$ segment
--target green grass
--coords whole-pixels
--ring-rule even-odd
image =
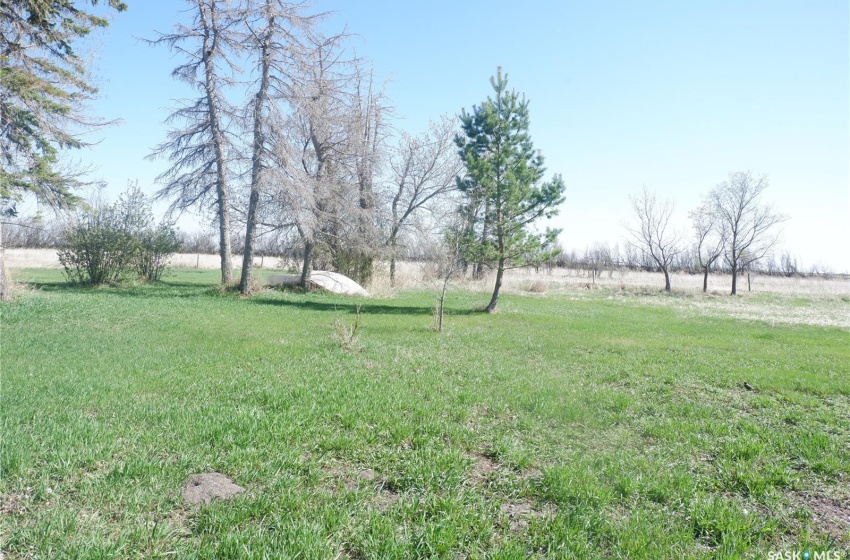
[[[504,296],[497,315],[475,313],[487,295],[450,291],[446,333],[432,332],[432,293],[407,291],[391,299],[352,300],[328,295],[264,292],[248,300],[213,288],[216,271],[182,271],[158,285],[91,289],[65,287],[57,271],[26,271],[17,276],[36,287],[2,309],[2,454],[0,458],[0,535],[5,558],[706,558],[761,558],[776,550],[836,550],[850,556],[850,337],[845,329],[769,324],[687,315],[673,306],[650,306],[594,294],[580,298]],[[192,508],[181,501],[181,484],[191,473],[223,471],[247,491],[235,499]],[[352,321],[355,303],[362,304],[362,325],[354,352],[341,349],[333,323]],[[745,380],[758,391],[743,390]]]

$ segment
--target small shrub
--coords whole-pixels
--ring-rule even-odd
[[[161,279],[170,258],[180,248],[180,241],[176,230],[169,223],[160,223],[157,227],[141,232],[139,242],[138,253],[136,257],[136,270],[141,277],[150,282],[155,282]]]
[[[89,209],[77,215],[75,223],[69,227],[62,239],[61,248],[58,252],[58,257],[66,276],[70,282],[97,285],[117,282],[130,267],[136,248],[132,235],[124,227],[112,206]]]
[[[548,289],[548,285],[544,282],[539,280],[535,280],[530,283],[527,287],[527,291],[534,293],[545,293]]]
[[[350,327],[340,319],[336,319],[334,323],[335,336],[338,343],[341,348],[346,351],[352,351],[357,348],[358,332],[361,321],[361,306],[357,303],[355,310],[355,317],[354,321]]]

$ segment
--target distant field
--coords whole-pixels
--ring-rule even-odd
[[[521,269],[508,271],[504,287],[509,291],[519,292],[552,291],[573,291],[583,289],[629,289],[642,288],[659,289],[664,287],[663,274],[616,269],[602,272],[599,277],[592,278],[588,272],[557,268],[550,271]],[[750,275],[752,293],[773,293],[790,295],[837,296],[844,295],[850,297],[850,275],[836,275],[829,277],[773,277],[754,274]],[[55,249],[6,249],[7,266],[12,269],[31,268],[60,268]],[[422,288],[430,285],[428,280],[433,274],[433,266],[427,263],[399,262],[395,287],[406,288]],[[171,266],[175,268],[200,269],[217,269],[220,265],[219,256],[206,254],[177,254],[172,258]],[[697,294],[702,292],[702,275],[673,274],[672,285],[675,292]],[[298,269],[299,263],[273,257],[256,257],[255,266],[269,270]],[[731,288],[731,275],[713,274],[709,278],[709,293],[728,294]],[[377,269],[374,289],[380,292],[389,290],[388,265],[384,262]],[[493,274],[480,281],[468,280],[461,282],[466,289],[487,291],[493,287]],[[748,292],[747,277],[745,273],[739,280],[739,293]],[[241,255],[234,255],[234,264],[241,268]]]
[[[324,294],[264,291],[249,299],[216,288],[216,270],[180,270],[161,284],[89,289],[68,287],[57,269],[14,270],[16,301],[2,305],[2,450],[0,454],[0,556],[11,558],[766,558],[771,551],[830,551],[850,558],[850,300],[845,285],[809,293],[756,292],[736,298],[683,291],[669,296],[638,285],[583,286],[568,276],[537,287],[542,278],[515,274],[495,316],[475,312],[487,299],[482,287],[467,283],[449,293],[446,333],[432,332],[433,295],[411,264],[405,281],[420,289],[393,291],[378,285],[378,297],[353,300]],[[190,507],[181,501],[181,484],[191,473],[225,472],[247,491],[230,501]],[[341,348],[334,323],[351,324],[359,302],[363,324],[351,351]]]

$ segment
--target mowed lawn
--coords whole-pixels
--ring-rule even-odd
[[[213,288],[216,271],[181,271],[158,285],[92,289],[68,288],[57,271],[25,271],[16,277],[38,286],[2,308],[2,472],[0,478],[0,552],[7,558],[763,558],[773,551],[832,551],[850,558],[850,336],[847,329],[786,325],[686,314],[675,306],[651,306],[598,291],[589,295],[503,296],[498,315],[477,313],[489,295],[450,291],[445,333],[433,332],[432,293],[403,292],[390,299],[349,299],[321,294],[263,292],[248,300]],[[183,502],[181,485],[190,474],[216,471],[228,475],[246,491],[232,500],[191,507]],[[336,338],[334,322],[353,323],[355,303],[362,304],[361,328],[353,350],[342,349]]]

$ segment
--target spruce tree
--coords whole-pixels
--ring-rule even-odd
[[[25,196],[34,197],[39,203],[58,210],[72,207],[81,200],[72,192],[79,185],[81,172],[63,164],[60,157],[63,150],[85,147],[84,133],[107,123],[87,115],[86,102],[95,98],[97,91],[88,72],[87,61],[75,49],[79,41],[96,29],[107,26],[108,20],[84,9],[87,4],[98,5],[98,0],[9,0],[0,3],[0,219],[15,213],[15,204]],[[2,222],[0,222],[0,300],[8,299],[2,240]],[[127,6],[120,0],[104,0],[111,10],[123,11]]]
[[[485,311],[492,312],[496,310],[505,270],[537,263],[548,255],[559,231],[548,229],[543,233],[535,233],[530,229],[534,221],[542,217],[549,218],[557,213],[557,206],[563,201],[564,183],[558,174],[550,182],[542,182],[545,172],[542,154],[534,149],[528,130],[529,122],[528,101],[514,90],[507,90],[508,79],[500,67],[490,81],[495,95],[469,111],[463,110],[461,116],[462,134],[455,139],[466,170],[465,176],[458,179],[458,187],[465,199],[462,210],[469,225],[464,252],[467,262],[475,263],[477,272],[483,266],[496,267],[497,274],[493,294]]]

